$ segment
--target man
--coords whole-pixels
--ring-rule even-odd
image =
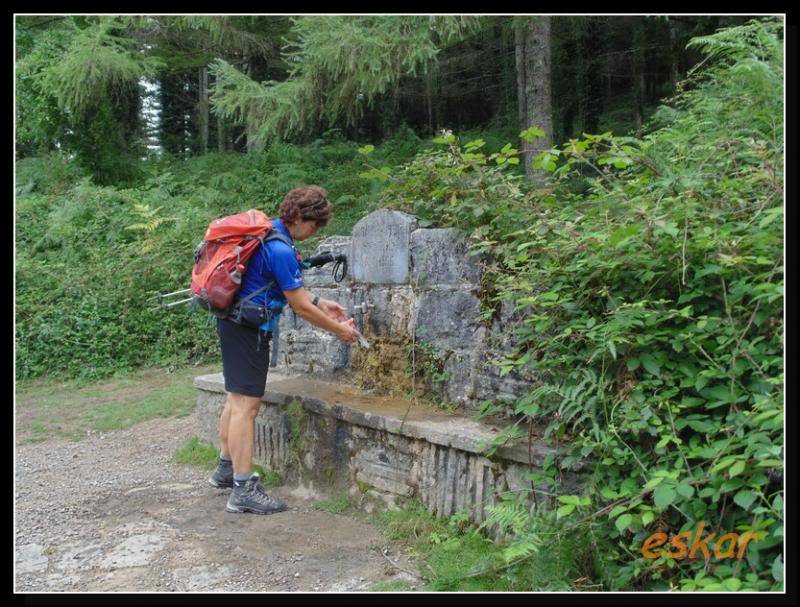
[[[285,502],[267,494],[252,467],[255,421],[265,389],[269,360],[269,339],[281,309],[288,303],[297,315],[313,325],[329,331],[346,343],[354,343],[360,335],[342,306],[333,301],[314,297],[305,290],[301,269],[293,243],[311,237],[330,220],[332,205],[327,199],[325,190],[315,185],[292,190],[285,197],[280,207],[280,219],[273,221],[274,230],[284,239],[267,241],[252,257],[243,275],[238,298],[239,303],[271,282],[272,287],[254,296],[247,304],[273,311],[274,316],[260,325],[233,320],[237,314],[217,320],[223,358],[223,371],[227,396],[219,424],[221,451],[217,468],[208,481],[217,488],[233,487],[226,507],[227,512],[269,514],[286,510]]]

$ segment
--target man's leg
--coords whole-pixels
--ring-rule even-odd
[[[227,459],[231,459],[228,444],[228,440],[230,416],[231,409],[230,404],[230,393],[228,393],[219,422],[219,434],[221,449],[220,455]]]
[[[218,428],[221,448],[218,462],[216,468],[208,480],[210,484],[218,488],[229,488],[233,486],[233,466],[228,445],[228,438],[231,406],[230,405],[230,394],[228,394],[225,401]]]
[[[238,476],[249,475],[252,471],[252,461],[255,423],[255,419],[259,411],[262,402],[260,397],[254,397],[233,393],[229,393],[226,406],[229,402],[229,417],[227,437],[227,446],[233,462],[234,475]]]
[[[251,512],[259,514],[269,514],[286,510],[286,503],[281,499],[267,495],[260,483],[257,474],[253,474],[252,461],[255,430],[255,420],[261,405],[261,398],[229,393],[230,419],[228,426],[228,446],[233,462],[233,488],[226,506],[226,511],[236,513]]]

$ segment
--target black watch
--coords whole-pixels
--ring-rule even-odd
[[[315,306],[317,306],[320,298],[317,294],[313,299],[311,303]]]

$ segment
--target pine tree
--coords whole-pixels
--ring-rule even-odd
[[[214,61],[210,69],[216,80],[211,100],[214,111],[224,116],[247,123],[251,132],[261,143],[273,138],[307,134],[322,122],[332,124],[341,118],[349,127],[364,116],[365,108],[373,105],[378,97],[388,92],[402,77],[424,72],[436,58],[441,48],[480,28],[479,19],[466,17],[322,17],[296,17],[283,55],[291,68],[288,79],[281,81],[271,80],[261,85],[225,60]]]

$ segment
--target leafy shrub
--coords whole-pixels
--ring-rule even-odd
[[[783,237],[782,22],[767,18],[692,41],[709,55],[703,70],[694,70],[671,105],[660,110],[643,138],[590,134],[538,155],[533,166],[553,173],[547,187],[535,187],[502,168],[519,162],[512,144],[486,154],[484,139],[462,143],[450,132],[436,139],[442,148],[422,153],[395,171],[372,165],[365,175],[387,185],[381,203],[410,211],[433,223],[457,227],[470,236],[475,251],[484,255],[490,301],[511,303],[518,315],[514,349],[500,364],[502,373],[535,369],[537,382],[511,406],[510,414],[546,424],[545,437],[559,445],[538,482],[558,493],[562,471],[583,460],[592,472],[586,496],[561,496],[562,525],[579,525],[599,548],[595,553],[596,574],[603,588],[774,589],[782,586],[783,499]],[[656,530],[680,532],[696,529],[701,521],[720,532],[757,533],[741,560],[712,562],[699,558],[677,560],[664,553],[653,561],[640,555],[643,541]]]
[[[27,191],[18,191],[16,214],[16,375],[20,379],[43,375],[94,378],[146,365],[178,366],[218,356],[216,332],[208,317],[181,306],[166,311],[158,309],[156,295],[188,287],[194,248],[213,218],[255,207],[277,217],[279,203],[289,189],[315,182],[325,186],[335,204],[334,218],[318,236],[299,245],[304,254],[311,251],[321,239],[332,234],[349,234],[353,224],[364,215],[372,187],[359,177],[361,161],[344,159],[356,154],[351,144],[335,140],[315,148],[279,143],[258,154],[212,153],[184,161],[166,157],[147,160],[141,181],[133,187],[98,186],[71,162],[58,155],[26,159],[17,163],[17,183]]]

